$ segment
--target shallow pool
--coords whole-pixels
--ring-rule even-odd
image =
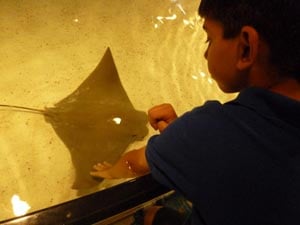
[[[179,115],[211,98],[225,101],[234,97],[223,94],[209,75],[203,55],[205,50],[205,34],[202,30],[201,20],[197,15],[198,0],[154,0],[150,1],[142,0],[56,0],[52,1],[40,0],[25,1],[21,0],[0,1],[0,53],[1,61],[0,104],[28,107],[36,110],[13,107],[0,107],[0,177],[0,221],[12,217],[61,203],[111,186],[124,181],[94,181],[86,173],[93,161],[113,161],[125,151],[144,145],[149,137],[155,133],[144,120],[145,112],[153,105],[167,102],[172,103]],[[44,114],[54,107],[60,116],[53,118]],[[110,55],[104,60],[109,47]]]

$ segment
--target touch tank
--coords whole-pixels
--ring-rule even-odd
[[[147,110],[154,105],[167,102],[173,104],[179,115],[211,98],[225,102],[233,97],[222,93],[209,75],[203,55],[206,48],[206,36],[202,29],[202,21],[197,14],[198,0],[189,1],[185,0],[131,0],[125,2],[121,0],[62,0],[58,1],[34,0],[28,1],[18,0],[0,1],[0,39],[1,73],[0,92],[0,172],[1,176],[0,189],[0,221],[4,221],[81,198],[131,181],[126,179],[112,180],[96,180],[88,176],[92,166],[95,162],[107,161],[113,163],[126,151],[145,145],[149,137],[156,133],[147,122]]]

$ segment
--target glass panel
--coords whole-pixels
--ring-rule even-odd
[[[198,0],[185,1],[175,0],[59,0],[33,0],[29,1],[15,0],[0,0],[0,55],[1,59],[0,70],[1,78],[0,91],[0,172],[1,176],[0,191],[0,221],[67,201],[117,184],[125,180],[94,180],[88,174],[93,164],[104,160],[112,163],[124,152],[143,145],[154,132],[147,123],[146,111],[153,105],[168,102],[174,105],[179,115],[210,98],[225,101],[232,97],[223,95],[207,72],[204,58],[205,38],[200,19],[197,15]]]

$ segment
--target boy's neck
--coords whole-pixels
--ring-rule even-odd
[[[268,88],[269,90],[280,94],[293,99],[300,101],[300,82],[295,79],[291,78],[286,78]]]
[[[279,94],[283,95],[292,99],[300,101],[300,81],[299,81],[294,78],[280,74],[277,70],[268,64],[269,63],[263,62],[265,63],[257,64],[251,68],[251,71],[249,76],[250,78],[250,86],[254,86],[264,88]]]

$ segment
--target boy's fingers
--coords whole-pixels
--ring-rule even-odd
[[[103,178],[112,179],[113,177],[108,173],[104,171],[103,172],[99,171],[91,171],[90,174],[91,176],[96,177]]]
[[[112,167],[113,166],[109,163],[104,161],[103,163],[98,163],[93,166],[93,170],[94,169],[98,171],[100,171],[108,169]]]
[[[90,174],[92,176],[97,176],[98,172],[96,171],[91,171]]]
[[[158,130],[161,132],[168,126],[168,125],[169,124],[164,121],[159,121],[157,124]]]
[[[94,168],[92,169],[99,170],[103,169],[103,165],[100,163],[96,164],[92,167]]]
[[[101,164],[104,166],[108,167],[112,167],[112,164],[109,163],[105,161]]]

